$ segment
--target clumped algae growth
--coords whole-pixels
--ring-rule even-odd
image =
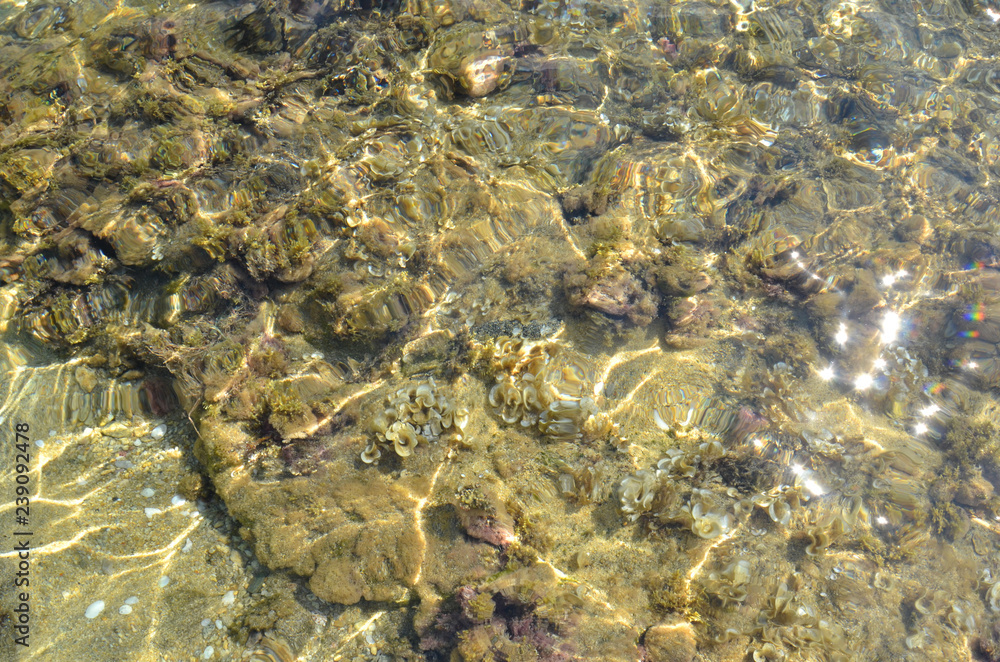
[[[292,623],[294,591],[383,618],[384,654],[407,660],[1000,660],[1000,441],[1000,197],[996,115],[997,12],[984,2],[743,5],[731,2],[444,2],[227,3],[138,5],[109,15],[100,3],[29,2],[0,24],[4,98],[0,111],[0,254],[5,342],[37,349],[54,365],[70,361],[82,392],[108,378],[151,414],[182,409],[198,427],[193,457],[276,587],[231,629],[246,654],[284,660],[329,643],[323,623]]]

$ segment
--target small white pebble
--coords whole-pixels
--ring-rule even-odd
[[[142,444],[141,440],[137,439],[133,441],[133,446],[138,447],[142,445]]]
[[[201,659],[208,660],[212,658],[214,654],[214,647],[210,645],[205,648]]]
[[[44,445],[44,441],[41,439],[37,439],[39,440],[35,440],[34,445],[35,443],[36,447],[42,448]]]
[[[162,424],[157,426],[151,431],[150,436],[154,439],[158,440],[163,438],[167,431],[167,426],[164,424]]]
[[[188,502],[181,496],[179,495],[174,495],[171,500],[171,504],[175,506],[179,506],[183,505]]]
[[[210,627],[212,624],[212,620],[208,618],[204,618],[201,623],[202,627]]]
[[[131,596],[125,600],[125,604],[128,605],[133,605],[138,603],[140,599],[136,596]]]
[[[189,552],[192,549],[193,545],[192,541],[188,537],[181,551],[187,553],[185,552]]]
[[[162,510],[152,507],[145,507],[144,511],[147,518],[151,518],[154,515],[162,513]]]
[[[98,600],[89,605],[85,612],[85,617],[89,619],[94,619],[104,610],[105,606],[105,602],[101,600]]]
[[[228,606],[234,604],[235,600],[235,592],[231,590],[226,592],[222,599],[223,605]]]
[[[162,588],[166,587],[170,582],[170,578],[167,576],[162,576],[158,582],[158,587]]]
[[[56,430],[51,430],[47,433],[49,437],[53,437],[57,434]]]
[[[82,432],[83,436],[88,436],[93,433],[93,428],[91,427],[85,427]]]
[[[118,611],[120,615],[127,615],[131,613],[133,609],[131,605],[125,604],[120,607]]]
[[[224,626],[222,621],[220,620],[222,619],[216,619],[215,624],[217,630],[222,630]]]
[[[154,496],[155,492],[152,488],[146,488],[142,489],[140,493],[143,497],[149,498],[153,496]]]

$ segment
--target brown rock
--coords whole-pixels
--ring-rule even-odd
[[[462,90],[470,97],[483,97],[497,89],[506,73],[511,69],[513,60],[499,51],[484,51],[466,59],[462,62],[458,72],[458,82]]]
[[[305,326],[304,320],[301,313],[293,306],[289,305],[282,305],[279,310],[277,320],[278,325],[284,330],[290,333],[300,333],[304,330]]]
[[[178,485],[178,492],[189,501],[193,501],[200,496],[205,486],[203,476],[198,473],[192,473],[181,479]]]
[[[691,624],[679,619],[673,622],[653,626],[645,632],[644,642],[647,662],[691,662],[694,658],[696,651],[696,641],[694,632]]]
[[[855,276],[853,288],[847,298],[847,304],[850,314],[857,316],[865,314],[883,303],[874,275],[869,270],[858,270]]]
[[[973,507],[979,507],[983,505],[993,496],[994,490],[993,485],[980,475],[975,475],[969,477],[959,485],[954,495],[954,500],[957,504]]]
[[[77,382],[83,390],[88,393],[92,392],[97,385],[98,381],[95,371],[83,366],[78,366],[74,373]]]
[[[657,310],[657,299],[651,293],[647,292],[639,280],[619,265],[605,267],[604,272],[591,281],[583,292],[577,297],[571,297],[571,301],[613,317],[626,317],[632,322],[640,326],[644,326],[650,323]]]

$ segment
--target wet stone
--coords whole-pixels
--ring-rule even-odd
[[[652,627],[645,632],[643,640],[649,662],[690,662],[694,659],[696,652],[696,641],[691,625],[685,622],[676,622],[657,625]]]

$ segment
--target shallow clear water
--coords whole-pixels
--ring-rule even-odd
[[[1000,660],[1000,496],[1000,243],[997,50],[1000,8],[989,3],[502,2],[109,4],[85,0],[0,7],[0,422],[1,659],[48,660]]]

